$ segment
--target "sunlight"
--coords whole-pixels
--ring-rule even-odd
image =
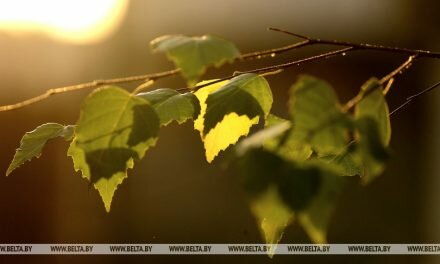
[[[0,31],[5,31],[10,33],[19,34],[34,33],[36,32],[46,34],[58,40],[79,44],[86,44],[99,42],[110,35],[115,30],[122,20],[126,12],[128,4],[128,0],[79,0],[72,1],[52,0],[40,0],[36,1],[20,0],[14,0],[12,1],[0,1]]]

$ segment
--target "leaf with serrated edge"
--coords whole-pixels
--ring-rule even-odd
[[[229,81],[221,81],[223,82],[218,82],[204,87],[196,91],[194,94],[197,98],[199,100],[200,108],[200,112],[197,118],[194,122],[194,128],[199,131],[202,138],[203,138],[204,122],[204,116],[206,112],[207,104],[206,106],[206,101],[209,95],[219,89],[227,83]],[[199,86],[207,84],[217,80],[209,80],[207,81],[203,81],[197,84],[197,86]]]
[[[197,97],[192,93],[188,93],[182,94],[172,89],[166,88],[158,89],[153,91],[137,94],[137,96],[147,100],[153,107],[156,111],[159,116],[160,120],[161,126],[166,126],[174,120],[180,124],[184,123],[189,119],[195,119],[199,115],[200,111],[200,106]]]
[[[181,35],[166,35],[153,40],[150,44],[154,52],[158,51],[165,52],[168,58],[173,61],[177,68],[180,68],[183,76],[187,79],[189,85],[191,86],[196,83],[200,76],[204,74],[207,67],[212,66],[219,67],[226,62],[231,62],[240,55],[240,53],[233,43],[217,37],[209,35],[205,35],[200,37],[189,37]]]
[[[72,157],[75,169],[82,171],[83,177],[91,181],[100,194],[105,206],[106,211],[110,210],[111,202],[118,185],[127,177],[127,170],[133,167],[133,161],[143,157],[147,149],[155,144],[159,128],[159,118],[151,105],[144,99],[137,97],[118,87],[111,86],[98,89],[91,93],[82,104],[80,117],[75,130],[75,137],[69,148],[68,155]]]
[[[259,123],[260,117],[265,118],[269,113],[273,100],[269,85],[263,77],[255,74],[244,74],[230,80],[221,86],[217,85],[212,87],[208,86],[198,90],[195,94],[198,98],[201,105],[201,113],[195,123],[195,129],[200,131],[205,148],[207,161],[210,162],[217,156],[220,151],[224,150],[229,146],[236,143],[239,138],[248,134],[252,126]]]
[[[6,175],[8,175],[14,170],[20,166],[25,162],[30,160],[35,157],[37,158],[41,156],[41,152],[48,140],[53,139],[57,137],[62,137],[67,141],[71,139],[73,135],[74,126],[64,126],[60,124],[54,123],[47,123],[38,127],[32,131],[25,134],[21,140],[19,149],[17,149],[13,159],[7,170]]]

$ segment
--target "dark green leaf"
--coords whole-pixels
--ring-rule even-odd
[[[73,137],[74,126],[65,126],[55,123],[48,123],[42,125],[38,127],[34,130],[25,134],[21,140],[20,147],[17,149],[13,159],[7,170],[6,175],[8,175],[17,168],[25,162],[30,160],[35,157],[40,157],[42,150],[47,142],[49,140],[57,137],[61,137],[68,141]]]
[[[165,126],[174,120],[181,124],[185,122],[189,119],[195,119],[199,115],[200,111],[200,106],[197,97],[192,93],[188,93],[182,94],[172,89],[162,88],[164,89],[159,89],[149,92],[138,94],[137,96],[141,97],[149,101],[159,116],[161,125]]]
[[[153,107],[144,99],[137,97],[118,87],[105,87],[94,91],[87,97],[82,105],[80,117],[75,132],[75,136],[68,153],[72,158],[76,170],[81,170],[84,177],[91,181],[102,197],[106,210],[109,211],[113,195],[119,185],[127,176],[127,169],[132,168],[134,159],[139,159],[143,157],[147,149],[155,144],[159,128],[159,119]]]
[[[153,51],[165,52],[168,58],[173,61],[176,66],[182,70],[182,74],[187,80],[190,86],[194,85],[202,74],[203,75],[209,65],[218,67],[227,62],[231,62],[240,55],[240,53],[233,43],[214,36],[206,35],[199,37],[190,37],[179,35],[167,35],[154,39],[151,44]]]

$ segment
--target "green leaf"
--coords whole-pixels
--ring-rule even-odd
[[[321,184],[321,175],[322,173],[318,167],[304,167],[292,162],[285,160],[273,153],[258,148],[254,149],[250,148],[239,160],[240,167],[243,171],[244,179],[244,186],[251,196],[251,208],[258,222],[266,243],[270,244],[274,244],[278,243],[282,236],[284,230],[293,217],[293,212],[301,212],[307,209],[316,196]]]
[[[153,107],[156,111],[159,116],[161,126],[165,126],[174,120],[181,124],[185,122],[189,119],[195,119],[199,115],[200,111],[200,106],[197,97],[192,93],[188,93],[182,94],[172,89],[165,88],[159,89],[149,92],[143,93],[136,95],[147,100]]]
[[[265,192],[252,199],[250,203],[251,210],[257,221],[259,229],[263,236],[266,244],[275,245],[279,243],[284,233],[285,228],[294,220],[294,212],[288,207],[284,203],[279,195],[278,191],[273,186],[268,188]],[[276,248],[272,248],[268,256],[272,257],[275,252]]]
[[[336,203],[343,186],[343,178],[341,177],[330,174],[323,174],[322,181],[317,195],[312,200],[306,209],[298,212],[297,219],[313,242],[319,244],[323,244],[327,243],[326,237],[329,223]]]
[[[189,37],[181,35],[166,35],[153,40],[150,44],[154,52],[158,51],[165,52],[168,58],[173,61],[177,68],[180,68],[183,76],[187,79],[189,85],[191,86],[195,84],[201,75],[205,73],[207,67],[212,66],[219,67],[226,62],[231,62],[238,57],[240,53],[233,43],[211,35],[206,35],[199,37]]]
[[[336,95],[330,85],[325,82],[309,76],[302,76],[291,89],[290,102],[290,110],[293,122],[293,128],[292,132],[296,142],[308,142],[314,150],[320,154],[332,154],[337,153],[344,149],[348,141],[347,121],[348,116],[342,112]]]
[[[201,113],[195,123],[195,129],[200,132],[205,148],[207,161],[210,162],[217,156],[220,151],[225,150],[228,146],[237,142],[239,138],[248,134],[252,126],[259,123],[261,117],[263,120],[269,113],[273,100],[270,88],[265,78],[255,74],[243,74],[232,79],[228,82],[212,86],[212,85],[200,89],[195,93],[201,105]]]
[[[369,183],[383,172],[388,155],[386,147],[389,143],[391,138],[391,128],[389,116],[389,110],[383,92],[382,86],[377,78],[370,78],[361,88],[360,94],[364,98],[355,106],[355,114],[358,132],[355,136],[359,142],[359,147],[355,158],[361,166],[360,173],[363,183]]]
[[[360,175],[364,184],[370,183],[375,178],[381,174],[385,168],[385,163],[388,159],[389,155],[388,150],[384,144],[382,135],[378,127],[378,123],[372,117],[363,117],[356,121],[358,129],[357,138],[359,146],[354,157],[357,163],[361,164]]]
[[[270,113],[266,119],[264,130],[262,129],[241,141],[237,148],[238,155],[242,155],[246,151],[252,148],[263,146],[265,149],[277,154],[285,159],[293,161],[302,161],[306,160],[311,156],[312,152],[310,145],[298,141],[296,137],[292,136],[292,129],[291,122],[287,120],[271,114]]]
[[[319,157],[319,160],[326,164],[325,169],[326,169],[340,176],[353,176],[361,174],[361,167],[358,163],[353,155],[352,151],[344,151],[342,154],[334,155],[333,154]]]
[[[391,137],[391,127],[389,115],[389,110],[383,92],[382,86],[376,78],[372,78],[363,85],[361,89],[361,93],[366,94],[364,98],[356,105],[355,112],[355,116],[357,120],[364,117],[369,117],[376,121],[378,126],[380,137],[384,145],[388,145],[390,141]]]
[[[266,141],[264,145],[266,149],[270,150],[276,153],[282,157],[289,160],[294,161],[305,161],[311,156],[313,152],[310,145],[305,142],[300,140],[296,133],[292,133],[294,128],[290,125],[289,129],[287,129],[282,135],[278,136]],[[279,124],[285,122],[282,119],[271,114],[268,116],[266,124],[267,127],[274,126],[274,124]],[[291,124],[291,122],[288,123]]]
[[[32,131],[25,134],[21,140],[19,149],[17,149],[13,159],[7,170],[6,175],[8,175],[14,170],[20,166],[25,162],[30,160],[35,157],[40,157],[43,149],[48,140],[60,137],[64,138],[66,141],[71,140],[72,136],[73,136],[74,126],[69,125],[65,126],[55,123],[47,123],[38,127]]]
[[[91,181],[101,196],[107,211],[110,210],[112,198],[118,186],[127,176],[127,169],[133,167],[134,159],[142,159],[147,149],[155,144],[159,128],[159,118],[151,105],[144,99],[137,97],[118,87],[111,86],[98,89],[91,93],[82,104],[80,117],[75,130],[75,137],[69,148],[68,155],[72,157],[75,169],[82,171],[83,177]]]
[[[244,155],[240,157],[239,162],[240,168],[244,177],[244,187],[250,195],[250,203],[251,211],[256,219],[258,224],[259,229],[264,239],[266,244],[277,244],[281,240],[284,230],[293,219],[293,212],[285,203],[280,194],[277,180],[279,176],[280,168],[284,166],[284,161],[276,155],[260,149],[249,148]]]
[[[278,145],[279,139],[284,133],[290,129],[291,125],[290,121],[279,119],[280,121],[277,123],[270,121],[270,125],[269,125],[248,137],[242,140],[238,146],[237,144],[237,151],[239,155],[241,155],[250,149],[259,147],[263,146],[267,149],[276,151]],[[267,119],[266,126],[268,124],[269,120],[273,120],[272,114],[269,114]]]

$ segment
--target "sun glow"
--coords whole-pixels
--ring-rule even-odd
[[[100,41],[109,36],[116,28],[120,23],[126,12],[128,4],[128,0],[41,0],[34,1],[30,0],[12,0],[10,1],[0,1],[0,31],[6,31],[10,33],[22,34],[40,32],[48,35],[58,40],[82,44],[95,43]]]

